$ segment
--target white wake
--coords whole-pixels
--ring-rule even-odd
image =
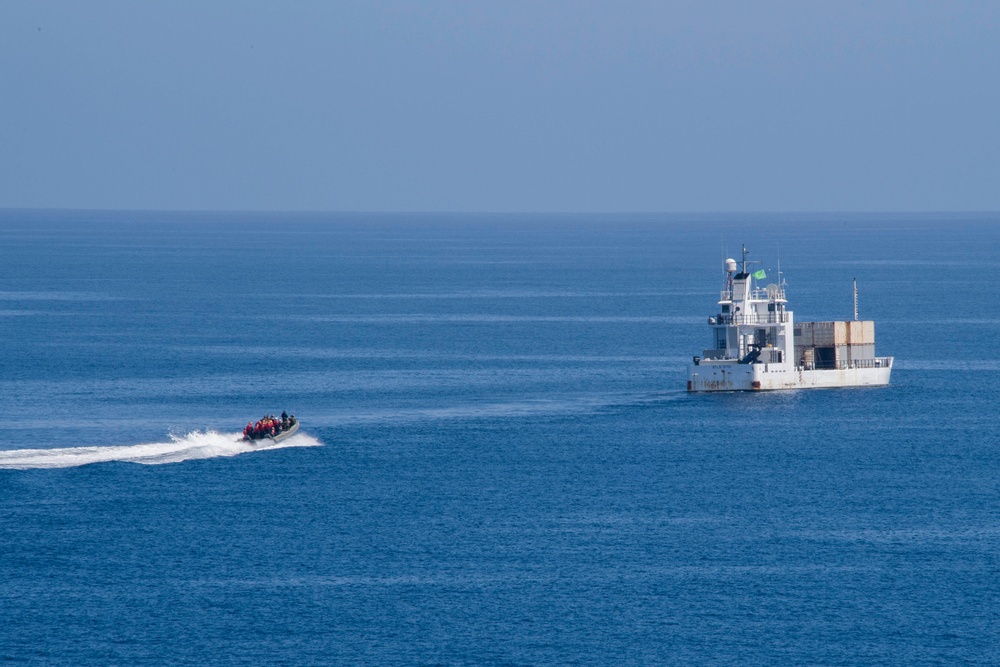
[[[199,459],[234,456],[249,452],[295,447],[322,446],[321,442],[306,434],[299,433],[277,444],[268,441],[251,443],[242,441],[240,433],[227,433],[194,431],[183,436],[170,435],[171,441],[122,446],[99,446],[41,449],[0,450],[0,469],[68,468],[95,463],[120,461],[150,465],[155,465]]]

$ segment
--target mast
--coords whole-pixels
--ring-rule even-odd
[[[858,298],[857,283],[856,278],[854,278],[853,285],[854,309],[854,321],[859,321],[858,304]]]

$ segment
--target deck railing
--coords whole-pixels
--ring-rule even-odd
[[[797,367],[798,370],[838,370],[855,369],[878,368],[891,368],[893,363],[894,357],[878,357],[871,359],[860,359],[849,361],[838,361],[835,365],[827,366],[825,365],[817,367],[815,363]]]
[[[755,313],[720,314],[716,319],[717,324],[726,325],[745,325],[786,323],[790,320],[788,314],[784,312],[777,312],[769,311],[766,316],[760,316]]]
[[[786,301],[785,290],[780,288],[772,294],[765,289],[761,288],[750,290],[750,298],[754,300],[767,301]],[[720,301],[732,301],[734,296],[732,289],[725,289],[720,292]]]

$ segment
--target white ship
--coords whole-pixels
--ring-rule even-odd
[[[712,348],[695,357],[689,367],[687,389],[696,392],[719,391],[741,391],[868,386],[883,386],[889,383],[893,357],[875,357],[874,321],[858,321],[856,284],[853,321],[795,322],[791,311],[787,310],[784,286],[779,276],[778,283],[761,287],[755,282],[767,277],[764,271],[748,272],[747,250],[744,246],[741,265],[734,259],[725,259],[725,285],[718,303],[720,311],[708,320],[712,333]]]

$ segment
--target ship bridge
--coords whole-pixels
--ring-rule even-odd
[[[734,258],[725,260],[726,280],[718,301],[719,311],[708,321],[713,330],[714,348],[704,350],[704,359],[727,360],[743,363],[784,363],[791,358],[791,327],[793,319],[792,312],[786,309],[787,302],[783,285],[770,283],[762,287],[760,282],[766,279],[766,272],[762,270],[750,272],[747,265],[753,265],[747,258],[748,252],[744,245],[741,265]]]

